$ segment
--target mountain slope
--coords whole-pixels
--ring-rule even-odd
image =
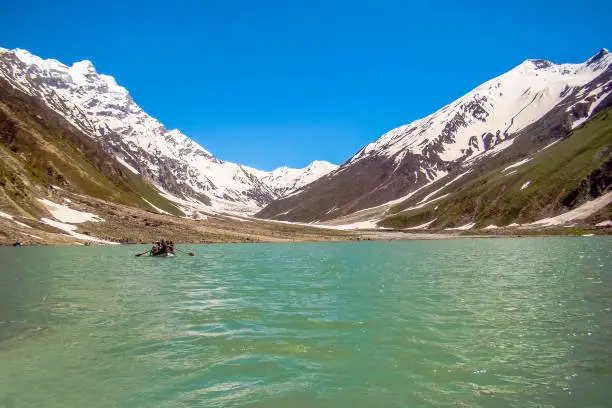
[[[530,154],[524,153],[509,155],[503,165],[493,168],[482,163],[465,172],[459,173],[460,179],[453,175],[429,186],[403,202],[390,208],[379,224],[386,227],[401,228],[424,226],[429,229],[458,227],[471,224],[476,228],[484,228],[491,225],[502,226],[513,224],[527,224],[537,220],[549,218],[579,207],[585,203],[608,194],[612,189],[612,108],[607,108],[576,129],[568,136]],[[612,209],[608,204],[611,198],[603,202],[604,208],[592,218],[595,223],[611,217]]]
[[[144,112],[133,100],[125,88],[118,85],[113,77],[97,73],[91,62],[83,61],[67,66],[55,60],[44,60],[23,50],[8,50],[0,48],[0,76],[12,86],[25,94],[36,98],[60,115],[75,128],[93,140],[109,155],[113,157],[126,169],[156,187],[167,197],[184,205],[191,203],[217,210],[254,212],[277,197],[279,192],[286,193],[293,188],[299,188],[328,171],[326,167],[317,167],[318,171],[307,171],[291,170],[291,177],[276,177],[276,173],[256,171],[245,166],[217,159],[209,152],[177,130],[168,130],[159,122]],[[271,185],[259,178],[269,178]]]
[[[337,170],[311,184],[297,194],[274,202],[259,213],[258,217],[307,222],[330,220],[393,201],[400,201],[411,193],[448,175],[464,171],[481,162],[489,161],[514,144],[520,134],[530,133],[522,138],[521,146],[536,149],[552,141],[566,136],[572,128],[580,125],[610,104],[612,88],[612,55],[604,49],[582,64],[556,64],[541,60],[528,60],[507,73],[485,83],[459,99],[427,117],[388,132],[375,142],[366,146]]]
[[[127,170],[106,153],[92,140],[38,100],[15,89],[0,77],[0,207],[10,213],[17,211],[31,219],[39,218],[48,214],[37,198],[47,196],[52,185],[81,194],[153,211],[157,207],[171,214],[184,215],[180,210],[137,176]]]

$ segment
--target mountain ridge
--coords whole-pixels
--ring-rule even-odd
[[[301,222],[322,222],[395,201],[462,169],[489,158],[512,146],[517,135],[537,123],[546,123],[536,133],[548,135],[539,140],[538,145],[562,137],[610,104],[612,88],[612,56],[605,48],[586,61],[578,64],[556,64],[543,60],[527,60],[506,73],[487,81],[428,116],[391,130],[364,147],[332,173],[309,185],[295,195],[275,201],[258,213],[258,217]],[[556,111],[554,119],[547,119],[547,114]]]
[[[253,172],[249,167],[216,158],[208,151],[176,129],[168,130],[156,119],[150,116],[134,102],[127,89],[119,85],[113,77],[97,73],[91,61],[83,60],[68,66],[54,59],[43,59],[21,49],[11,50],[0,48],[0,76],[22,92],[39,98],[73,125],[98,142],[125,167],[134,173],[139,174],[168,198],[185,207],[193,207],[197,209],[246,212],[254,212],[277,197],[280,191],[287,192],[289,183],[294,188],[299,188],[313,180],[312,175],[300,182],[299,170],[293,171],[291,180],[278,180],[268,185],[262,179],[273,172]],[[276,186],[280,184],[285,184],[282,188]]]
[[[25,51],[0,49],[0,85],[14,89],[5,96],[4,113],[22,113],[22,120],[7,119],[8,130],[4,136],[6,145],[13,150],[20,123],[35,121],[37,107],[20,108],[21,100],[39,101],[41,114],[51,120],[52,133],[62,135],[61,121],[72,142],[96,168],[88,170],[96,182],[111,195],[136,206],[200,219],[223,212],[256,213],[258,217],[306,223],[337,223],[350,219],[362,225],[390,225],[416,228],[414,212],[422,208],[433,214],[429,204],[434,200],[447,204],[449,198],[439,196],[440,191],[451,191],[448,186],[472,186],[485,173],[497,179],[496,170],[532,156],[553,143],[569,138],[575,130],[600,148],[606,136],[598,133],[596,138],[581,129],[612,104],[612,56],[605,48],[581,64],[557,64],[541,59],[527,60],[505,73],[487,81],[428,116],[391,130],[365,146],[340,166],[316,160],[300,170],[283,166],[269,172],[221,160],[176,129],[169,130],[139,107],[113,77],[99,74],[89,60],[75,62],[69,67],[56,60],[44,60]],[[575,162],[577,171],[590,177],[579,182],[568,174],[556,193],[566,198],[549,203],[536,202],[529,216],[552,215],[546,206],[561,212],[579,205],[564,188],[572,188],[576,196],[585,196],[583,190],[595,185],[598,194],[605,194],[608,188],[607,151],[600,151],[593,159]],[[466,203],[480,209],[475,212],[466,204],[456,216],[427,221],[427,226],[457,228],[459,223],[479,225],[484,206],[477,200],[492,199],[491,191],[482,197],[463,196]],[[55,176],[63,176],[63,169],[35,161],[20,170],[25,183],[28,170],[37,181],[43,171]],[[513,216],[522,222],[526,220],[514,207],[499,222]],[[593,147],[573,142],[564,146],[591,151]],[[45,138],[34,131],[26,144]],[[7,150],[7,160],[23,160]],[[35,160],[48,160],[43,148]],[[449,197],[458,197],[459,191],[448,192]],[[48,108],[54,115],[43,113]],[[70,184],[70,177],[61,180]],[[62,120],[52,119],[57,114]]]

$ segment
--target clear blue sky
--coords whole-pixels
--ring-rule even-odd
[[[178,128],[220,158],[269,170],[282,165],[301,167],[318,158],[341,164],[364,145],[391,129],[431,113],[485,81],[508,70],[528,58],[541,58],[559,62],[582,62],[603,47],[611,48],[610,4],[606,1],[584,0],[483,2],[318,0],[114,1],[4,1],[0,11],[0,47],[26,49],[44,58],[55,58],[67,64],[84,59],[92,60],[98,72],[112,75],[130,91],[136,102],[170,129]]]

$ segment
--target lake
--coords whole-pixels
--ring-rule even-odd
[[[133,256],[147,246],[0,248],[0,407],[381,407],[609,407],[612,393],[612,237],[550,238],[328,243],[215,245],[179,246],[197,255],[163,259]]]

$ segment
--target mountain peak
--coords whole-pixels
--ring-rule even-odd
[[[327,161],[321,160],[315,160],[306,167],[306,169],[329,169],[333,170],[337,168],[339,166],[334,164]]]
[[[84,84],[95,79],[98,75],[91,61],[87,60],[82,61],[73,63],[73,65],[68,68],[68,72],[74,81],[79,84]]]
[[[17,48],[15,48],[15,49],[8,51],[13,53],[18,59],[25,63],[38,65],[42,65],[44,61],[43,59],[30,53],[29,51],[23,49]]]
[[[533,59],[528,61],[532,63],[536,70],[537,69],[545,69],[550,67],[554,64],[553,63],[547,60],[539,59]]]
[[[88,60],[84,60],[77,62],[73,63],[71,69],[86,73],[96,73],[96,71],[94,67],[92,62]]]
[[[603,48],[598,52],[585,63],[590,66],[597,64],[598,64],[603,60],[607,59],[608,56],[609,58],[610,52],[605,48]]]

